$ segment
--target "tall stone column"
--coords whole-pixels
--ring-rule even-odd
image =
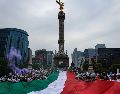
[[[59,1],[61,0],[57,1],[56,1],[60,6],[59,10],[60,8],[60,10],[58,14],[59,24],[59,38],[58,42],[59,46],[59,50],[57,54],[55,51],[54,59],[54,63],[53,63],[55,68],[63,68],[67,70],[67,69],[69,66],[69,58],[67,54],[67,50],[65,54],[64,49],[64,40],[65,42],[64,37],[64,27],[65,13],[64,14],[63,9],[64,3],[62,2]]]
[[[59,24],[59,38],[58,42],[59,46],[59,51],[60,53],[64,53],[64,27],[65,13],[62,11],[61,10],[58,14]]]

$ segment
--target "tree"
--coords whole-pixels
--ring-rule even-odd
[[[10,70],[8,66],[8,61],[6,60],[0,60],[0,76],[8,75],[10,71]]]
[[[109,71],[114,72],[114,73],[117,72],[117,69],[120,69],[120,64],[112,64],[110,68],[109,66]]]
[[[89,64],[86,62],[84,62],[83,65],[83,71],[88,71]]]

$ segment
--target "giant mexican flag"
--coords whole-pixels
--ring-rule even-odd
[[[109,81],[97,80],[93,82],[89,82],[79,81],[75,79],[75,77],[74,73],[64,71],[60,71],[59,75],[57,80],[48,85],[48,87],[40,91],[32,92],[28,94],[120,94],[120,83],[118,82]]]
[[[0,94],[120,94],[120,83],[118,82],[109,81],[105,81],[97,80],[93,82],[89,82],[79,81],[75,79],[75,76],[73,72],[61,71],[57,72],[53,72],[48,78],[49,79],[43,80],[37,80],[30,82],[11,83],[7,82],[3,83],[0,83]]]

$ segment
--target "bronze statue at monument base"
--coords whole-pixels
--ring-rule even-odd
[[[67,70],[69,66],[69,58],[67,54],[60,54],[58,53],[54,55],[54,67],[57,68]]]

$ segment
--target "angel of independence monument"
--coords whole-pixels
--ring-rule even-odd
[[[64,36],[64,27],[65,13],[64,14],[63,9],[64,3],[59,0],[58,2],[57,0],[55,1],[59,4],[60,8],[59,7],[60,10],[58,14],[59,24],[59,38],[58,42],[59,46],[59,50],[57,53],[55,50],[54,61],[54,67],[57,68],[62,68],[67,69],[69,66],[69,58],[67,54],[67,49],[65,54],[64,49],[64,41],[65,43]]]

